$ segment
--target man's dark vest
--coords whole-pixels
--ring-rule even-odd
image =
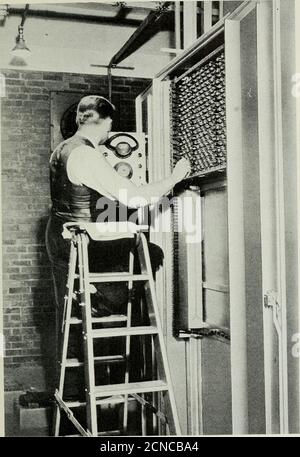
[[[64,141],[58,145],[51,156],[50,165],[50,180],[51,186],[52,214],[53,214],[67,221],[85,220],[86,221],[96,221],[97,216],[96,205],[99,198],[102,197],[98,192],[84,185],[77,185],[72,183],[68,178],[66,169],[68,159],[72,151],[77,147],[83,145],[87,145],[94,148],[93,144],[88,139],[76,135]]]

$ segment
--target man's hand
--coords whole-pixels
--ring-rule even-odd
[[[181,158],[176,164],[173,170],[172,175],[172,179],[177,183],[179,182],[190,174],[191,170],[191,166],[189,160],[185,158]]]

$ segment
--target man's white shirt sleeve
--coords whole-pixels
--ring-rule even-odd
[[[72,183],[79,185],[85,185],[95,190],[100,194],[112,200],[117,200],[128,206],[128,199],[132,194],[132,192],[136,193],[137,187],[129,180],[119,175],[117,171],[108,163],[102,153],[88,146],[83,145],[74,149],[70,155],[67,162],[67,171],[68,177]]]
[[[95,190],[100,194],[113,200],[117,200],[129,207],[136,208],[140,206],[145,206],[154,203],[174,186],[174,182],[171,177],[156,183],[138,187],[130,180],[121,176],[106,160],[102,153],[88,146],[83,145],[74,149],[69,156],[67,163],[67,175],[71,182],[78,185],[85,185]]]

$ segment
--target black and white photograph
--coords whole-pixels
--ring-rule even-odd
[[[9,4],[0,1],[0,23],[1,257],[0,352],[0,437],[97,437],[97,450],[130,454],[138,451],[170,452],[200,452],[202,437],[300,436],[300,0],[142,1],[34,1],[28,5],[16,0]],[[130,437],[146,440],[148,448],[136,448]]]

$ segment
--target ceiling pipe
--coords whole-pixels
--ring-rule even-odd
[[[136,45],[137,41],[144,32],[149,29],[150,26],[157,22],[164,13],[168,11],[169,6],[172,2],[161,2],[157,9],[151,11],[148,15],[135,31],[116,54],[112,58],[109,63],[108,67],[114,67],[132,53],[134,45]]]
[[[107,70],[109,99],[111,102],[112,96],[112,76],[111,69],[116,67],[120,62],[130,55],[134,51],[134,47],[141,36],[144,32],[148,30],[150,26],[155,24],[160,17],[167,11],[169,6],[171,2],[160,2],[159,6],[154,10],[152,10],[136,30],[125,43],[117,53],[113,56],[108,65]]]
[[[83,22],[83,21],[95,23],[122,25],[137,27],[141,24],[142,20],[135,19],[121,18],[117,16],[115,17],[98,16],[94,14],[77,13],[73,13],[65,11],[56,11],[48,9],[39,9],[34,7],[29,10],[28,16],[33,17],[38,17],[50,19],[71,20]],[[24,11],[17,7],[13,7],[9,6],[8,11],[9,15],[19,15]]]

